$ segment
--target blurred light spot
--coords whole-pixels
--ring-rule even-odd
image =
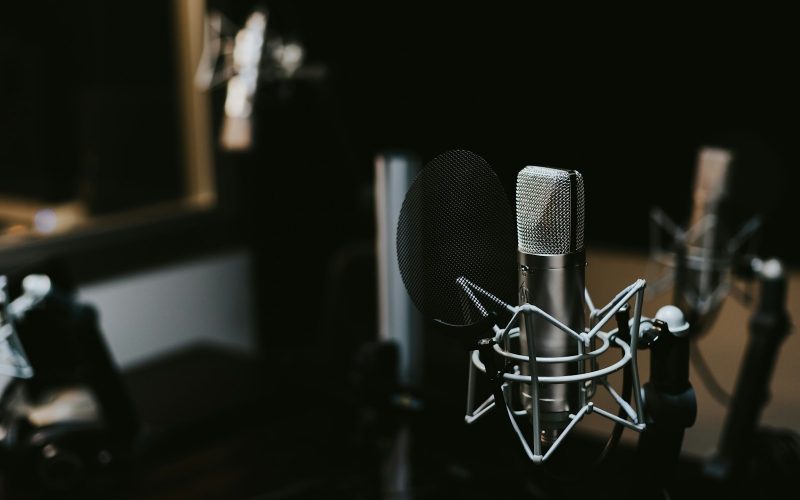
[[[49,233],[55,230],[57,226],[57,214],[51,209],[43,209],[38,211],[37,211],[34,217],[34,227],[38,232],[45,233]]]

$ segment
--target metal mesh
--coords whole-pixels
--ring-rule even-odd
[[[472,293],[464,286],[478,287],[511,304],[516,295],[516,251],[512,211],[498,178],[484,159],[470,151],[454,150],[442,154],[428,163],[415,180],[405,198],[398,223],[397,250],[401,275],[412,300],[425,316],[456,325],[476,324],[488,310],[497,310],[497,302],[480,293]]]
[[[528,166],[519,172],[517,179],[516,199],[517,215],[517,233],[519,249],[527,254],[565,254],[584,249],[584,233],[585,203],[583,179],[581,173],[544,167]],[[576,184],[574,192],[576,199],[573,205],[573,191],[570,178],[574,175]]]

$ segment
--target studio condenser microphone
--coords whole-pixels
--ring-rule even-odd
[[[514,217],[498,177],[484,159],[470,151],[456,150],[441,154],[427,164],[413,182],[403,201],[397,227],[397,252],[400,275],[413,302],[427,318],[437,320],[437,331],[450,334],[464,347],[468,357],[469,373],[464,421],[471,425],[492,410],[504,416],[532,464],[545,463],[584,416],[593,415],[615,422],[614,430],[598,460],[602,460],[616,444],[624,427],[640,433],[647,429],[637,364],[640,336],[630,332],[640,332],[645,281],[640,278],[617,293],[611,301],[598,309],[586,293],[584,239],[585,200],[583,177],[577,171],[528,166],[518,173],[516,195],[517,221],[517,256],[514,251]],[[614,414],[593,398],[597,389],[606,390],[618,408]],[[607,377],[621,372],[623,381],[621,394],[614,390]],[[585,328],[584,309],[591,320],[589,329]],[[482,379],[490,385],[488,397]],[[521,425],[527,414],[527,425]]]
[[[584,187],[582,175],[575,171],[533,166],[529,166],[518,172],[516,194],[520,305],[531,303],[578,333],[584,331],[585,270],[584,231],[585,209]],[[570,421],[569,414],[577,411],[579,407],[578,384],[542,384],[538,391],[542,434],[540,438],[543,445],[551,444]],[[542,316],[534,315],[530,324],[532,331],[527,331],[525,323],[520,325],[521,353],[535,352],[537,357],[561,358],[578,354],[576,342]],[[560,376],[576,374],[579,364],[573,361],[540,363],[538,376]],[[530,415],[532,406],[529,386],[521,385],[521,397],[526,410]],[[529,374],[527,363],[522,363],[523,374]],[[529,350],[531,342],[535,347]]]

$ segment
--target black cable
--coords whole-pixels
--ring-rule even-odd
[[[695,369],[704,385],[713,399],[717,401],[721,406],[727,407],[730,403],[732,397],[718,382],[703,356],[702,351],[697,341],[692,341],[692,354],[690,358]]]

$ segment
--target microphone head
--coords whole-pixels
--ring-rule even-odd
[[[519,172],[517,179],[516,195],[518,249],[523,253],[537,255],[556,255],[572,253],[583,250],[584,245],[585,202],[583,176],[577,171],[534,166],[528,166]]]

